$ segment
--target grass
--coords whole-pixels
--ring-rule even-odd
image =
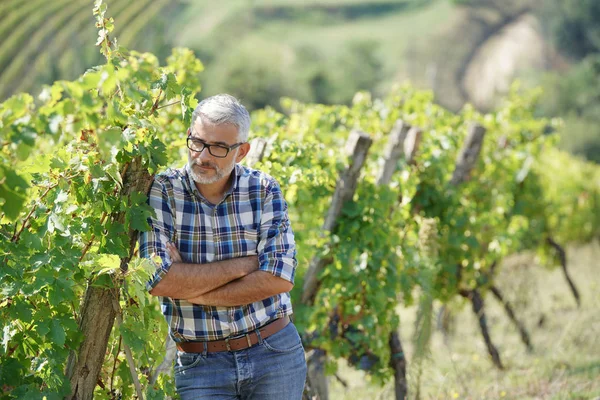
[[[486,308],[492,339],[497,346],[506,369],[502,371],[496,370],[492,365],[486,350],[476,321],[468,304],[458,303],[453,305],[456,314],[453,332],[446,345],[440,332],[434,333],[431,353],[422,368],[421,399],[596,399],[600,397],[600,276],[598,269],[600,254],[600,242],[581,246],[572,246],[567,249],[571,274],[582,295],[582,306],[578,309],[559,268],[549,270],[536,264],[532,255],[519,255],[506,260],[499,274],[498,285],[507,299],[515,306],[517,316],[527,325],[535,350],[529,354],[520,340],[516,329],[509,321],[498,302],[491,296],[486,296]],[[331,382],[331,399],[394,399],[393,381],[380,388],[370,384],[364,373],[349,368],[340,361],[340,376],[348,382],[348,388],[344,388],[336,379]],[[410,368],[412,349],[410,342],[415,314],[413,310],[399,309],[402,321],[401,334],[408,357],[411,397],[415,394],[415,374]]]

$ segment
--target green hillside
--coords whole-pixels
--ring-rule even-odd
[[[217,3],[208,1],[142,0],[135,2],[108,0],[108,14],[114,16],[116,29],[115,35],[121,44],[131,49],[148,50],[163,58],[173,45],[191,47],[210,67],[203,80],[206,86],[205,93],[236,89],[231,86],[232,79],[251,80],[263,70],[271,80],[271,92],[252,105],[258,107],[272,102],[273,96],[290,95],[306,100],[335,101],[348,101],[357,89],[372,89],[386,84],[411,67],[406,56],[415,49],[409,44],[424,40],[443,24],[453,7],[446,1],[414,0],[386,1],[330,0],[325,2],[275,1],[260,0],[251,2],[238,0]],[[19,91],[38,91],[41,85],[59,79],[75,77],[88,67],[101,61],[97,49],[92,47],[96,33],[88,2],[82,0],[49,2],[37,0],[24,4],[20,1],[8,0],[0,5],[0,31],[5,39],[0,46],[0,101]],[[371,76],[363,77],[364,69],[353,59],[364,54],[374,66],[371,70]],[[332,87],[325,96],[313,93],[321,75]],[[239,63],[247,68],[237,77]]]
[[[0,5],[0,34],[4,39],[0,44],[0,101],[15,93],[23,91],[37,92],[43,83],[50,83],[58,79],[72,79],[82,73],[85,69],[103,61],[94,44],[97,33],[89,1],[81,0],[33,0],[29,2],[18,0],[5,0]],[[150,50],[159,55],[164,54],[168,47],[164,39],[166,21],[174,17],[182,7],[182,3],[174,0],[141,0],[133,2],[122,0],[108,0],[110,14],[114,16],[117,29],[116,35],[124,46],[142,50]]]

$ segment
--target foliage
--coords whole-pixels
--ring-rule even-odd
[[[138,372],[143,381],[147,381],[162,358],[161,338],[165,337],[166,327],[155,323],[161,317],[156,302],[150,301],[144,287],[148,274],[147,262],[135,261],[126,268],[120,268],[120,260],[129,255],[128,229],[144,230],[151,211],[146,204],[145,192],[127,194],[125,178],[128,167],[137,160],[152,174],[169,161],[163,143],[182,132],[195,104],[194,95],[199,89],[196,76],[202,66],[188,50],[175,49],[164,67],[160,67],[155,56],[126,50],[114,45],[112,40],[113,20],[105,17],[106,5],[97,0],[94,10],[99,30],[97,43],[107,60],[106,64],[91,69],[74,82],[59,81],[45,88],[35,105],[30,95],[17,95],[2,104],[1,138],[4,143],[0,165],[7,177],[3,182],[10,190],[3,197],[1,224],[2,244],[0,251],[3,267],[0,273],[2,297],[0,308],[3,332],[3,345],[0,353],[2,398],[61,398],[70,393],[70,385],[64,371],[69,352],[77,350],[81,337],[77,322],[81,313],[80,302],[87,285],[100,285],[119,289],[124,323],[111,335],[110,349],[96,394],[97,398],[132,397],[132,379],[124,359],[121,343],[131,348],[140,367]],[[172,391],[172,382],[162,379],[146,387],[148,391]]]
[[[561,51],[577,59],[582,59],[588,55],[600,52],[600,28],[597,21],[600,20],[600,4],[594,0],[553,0],[546,3],[543,11],[544,21],[548,29],[552,35],[554,41]]]
[[[565,120],[561,143],[562,148],[596,162],[600,162],[600,131],[598,127],[600,111],[600,96],[597,83],[600,78],[600,30],[598,23],[600,16],[600,4],[593,0],[576,1],[566,0],[553,0],[544,4],[540,12],[542,22],[560,52],[569,56],[577,62],[567,71],[547,74],[544,84],[547,93],[541,106],[541,111],[546,115],[559,116]]]
[[[284,188],[297,241],[300,266],[293,295],[298,324],[307,345],[321,347],[334,357],[344,357],[380,382],[390,377],[388,336],[400,323],[395,307],[420,303],[424,315],[419,324],[425,336],[416,339],[425,348],[433,300],[449,301],[460,290],[487,286],[493,278],[490,270],[493,263],[518,250],[540,248],[549,233],[562,240],[586,240],[599,234],[599,169],[553,149],[555,138],[543,133],[556,122],[536,118],[533,113],[540,94],[514,91],[504,106],[493,114],[481,115],[469,107],[456,115],[434,104],[432,94],[401,86],[383,100],[373,100],[368,93],[357,93],[349,105],[307,104],[289,99],[282,100],[284,114],[268,108],[253,113],[253,135],[268,139],[268,149],[257,167],[275,176]],[[133,351],[138,377],[150,398],[173,393],[173,382],[167,377],[152,378],[161,357],[166,329],[156,302],[144,290],[149,264],[139,259],[122,266],[131,253],[128,232],[147,229],[149,210],[144,193],[127,193],[127,168],[138,161],[150,175],[167,166],[179,166],[185,153],[184,138],[199,87],[197,76],[203,66],[189,50],[176,49],[162,68],[155,56],[116,47],[112,38],[113,20],[105,16],[106,7],[98,0],[94,10],[99,30],[97,44],[108,61],[71,82],[59,81],[45,88],[37,103],[30,95],[20,94],[0,105],[2,151],[0,161],[2,198],[0,228],[3,265],[0,275],[3,345],[0,351],[2,398],[38,397],[59,398],[71,391],[63,369],[69,353],[77,349],[82,337],[77,325],[82,310],[79,305],[87,285],[98,285],[118,290],[120,302],[115,307],[124,320],[113,332],[95,395],[99,398],[134,397],[134,385],[123,352],[125,345]],[[374,141],[353,200],[345,204],[334,232],[321,232],[338,176],[352,156],[341,151],[352,129],[363,129]],[[401,158],[389,185],[376,184],[387,136],[398,118],[422,129],[423,137],[414,163]],[[460,185],[450,184],[455,162],[472,122],[478,122],[487,129],[483,150],[468,180]],[[313,256],[328,259],[314,307],[303,307],[299,301],[304,273]]]
[[[548,73],[543,81],[546,93],[540,105],[540,112],[546,115],[560,115],[564,120],[564,124],[559,131],[561,138],[560,146],[574,154],[582,155],[589,160],[600,163],[600,90],[597,83],[600,79],[600,53],[586,57],[582,62],[572,67],[567,73],[560,74],[554,73]]]
[[[388,335],[399,323],[395,310],[398,300],[411,306],[416,295],[423,313],[416,340],[425,349],[432,300],[449,301],[461,290],[487,287],[492,281],[491,266],[510,254],[526,249],[538,249],[546,255],[545,238],[550,235],[562,241],[587,240],[598,235],[597,168],[588,164],[576,162],[564,153],[553,155],[556,138],[543,133],[558,122],[535,118],[534,113],[540,92],[524,93],[515,88],[503,107],[493,114],[482,116],[469,107],[456,116],[433,103],[431,94],[402,88],[383,101],[373,100],[367,95],[358,93],[351,107],[302,104],[288,99],[283,104],[288,116],[267,110],[255,114],[255,128],[261,136],[271,134],[272,151],[259,166],[281,179],[289,191],[290,212],[296,228],[301,265],[308,265],[312,257],[326,257],[329,265],[321,276],[321,288],[313,307],[307,309],[296,302],[297,320],[308,344],[326,349],[330,355],[348,358],[351,363],[370,372],[378,381],[390,377]],[[331,149],[340,148],[353,127],[368,132],[375,141],[353,202],[346,205],[336,230],[323,238],[320,229],[333,189],[332,179],[312,181],[314,174],[325,177],[328,173],[318,171],[344,162],[344,155]],[[399,118],[423,129],[423,137],[415,165],[401,161],[389,186],[379,187],[374,183],[382,161],[380,153],[392,124]],[[472,121],[477,121],[487,129],[484,146],[478,162],[467,182],[458,186],[449,185],[456,158]],[[439,237],[435,251],[418,250],[423,234],[419,235],[422,219],[438,221]],[[279,147],[279,138],[311,143],[317,141],[322,152],[308,156],[301,150],[302,145]],[[563,157],[571,160],[574,169],[587,172],[575,181],[570,178],[575,172],[560,169]],[[281,151],[292,169],[282,169],[270,160]],[[578,192],[581,199],[572,203]],[[425,257],[426,252],[440,255]],[[302,282],[302,269],[298,279]]]

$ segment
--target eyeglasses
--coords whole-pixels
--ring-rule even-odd
[[[220,158],[226,158],[230,151],[244,144],[244,142],[237,143],[233,145],[229,146],[213,144],[209,144],[202,140],[188,136],[187,139],[187,146],[190,150],[201,153],[206,147],[210,154],[215,157]]]

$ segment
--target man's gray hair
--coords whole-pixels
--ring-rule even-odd
[[[206,98],[201,101],[195,109],[192,115],[192,128],[199,117],[202,124],[207,122],[215,125],[226,124],[232,124],[238,128],[238,140],[241,142],[247,142],[248,138],[251,121],[250,116],[246,108],[234,97],[228,94],[220,94]]]

